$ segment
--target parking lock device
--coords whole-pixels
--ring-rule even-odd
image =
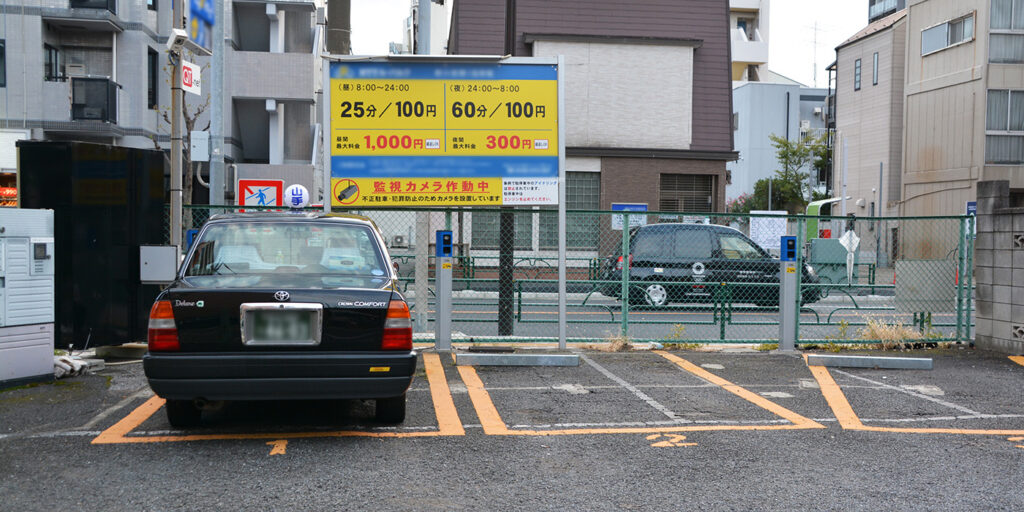
[[[797,297],[797,250],[797,240],[795,236],[782,236],[780,246],[780,289],[779,312],[779,351],[795,351],[797,313],[799,307]]]
[[[435,269],[436,296],[435,345],[436,350],[451,350],[452,283],[452,230],[440,230],[436,232]]]

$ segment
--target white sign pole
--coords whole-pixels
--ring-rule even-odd
[[[566,240],[567,235],[566,222],[566,193],[567,183],[565,169],[564,78],[564,56],[558,55],[557,72],[558,94],[557,98],[558,108],[558,183],[558,237],[559,241],[558,252],[558,326],[559,348],[564,351],[567,347],[567,297]]]

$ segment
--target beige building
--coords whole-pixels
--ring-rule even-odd
[[[905,44],[907,31],[906,11],[899,11],[872,23],[837,47],[835,168],[834,187],[836,196],[846,195],[851,198],[833,210],[833,214],[850,213],[859,216],[898,216],[902,154]]]
[[[868,191],[878,180],[878,161],[890,163],[885,168],[902,171],[885,179],[882,214],[911,216],[963,214],[967,202],[975,200],[978,180],[1009,180],[1013,205],[1020,205],[1024,194],[1024,5],[1014,0],[908,0],[907,9],[875,22],[838,49],[837,126],[836,191],[841,191],[843,139],[846,143],[848,194],[855,206],[847,205],[850,211],[866,213],[856,203],[870,204]],[[902,82],[896,81],[880,89],[868,85],[874,71],[876,51],[879,57],[879,72],[885,79],[887,65],[895,76],[900,58],[904,59]],[[891,134],[874,133],[892,129],[902,123],[898,141]],[[858,67],[855,60],[860,59],[861,89],[853,87]]]

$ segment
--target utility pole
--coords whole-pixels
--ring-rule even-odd
[[[224,37],[225,5],[228,0],[213,0],[215,4],[215,22],[213,28],[213,54],[210,61],[210,66],[212,75],[210,90],[211,98],[210,151],[210,172],[209,205],[225,205],[224,193],[225,186],[223,139],[223,124],[224,100],[223,96],[224,78]]]
[[[183,56],[181,47],[174,47],[169,50],[169,54],[172,65],[171,80],[171,150],[170,203],[171,207],[170,216],[171,225],[170,234],[170,245],[182,247],[182,143],[181,124],[182,94],[180,74]],[[183,0],[174,0],[172,11],[172,29],[180,29],[184,28],[183,9]]]
[[[514,331],[514,264],[515,220],[514,207],[502,207],[499,216],[499,260],[498,307],[498,335],[503,336],[511,336]],[[505,55],[514,55],[516,48],[516,4],[515,0],[506,0],[505,25]]]

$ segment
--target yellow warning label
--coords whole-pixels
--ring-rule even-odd
[[[452,268],[452,264],[448,262],[444,262],[446,263],[442,263],[442,269],[450,269]]]
[[[786,272],[789,273],[795,273],[796,271],[795,267],[787,267]]]

